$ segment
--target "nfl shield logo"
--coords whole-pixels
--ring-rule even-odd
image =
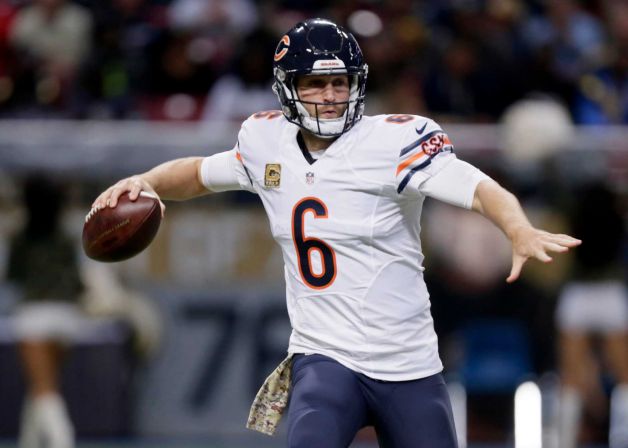
[[[306,182],[308,185],[312,185],[314,182],[314,173],[312,172],[307,172],[306,175]]]

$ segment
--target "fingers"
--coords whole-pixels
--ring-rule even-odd
[[[115,208],[117,205],[119,197],[127,191],[129,191],[129,190],[126,186],[122,185],[117,185],[112,188],[112,189],[110,194],[106,202],[107,207]]]
[[[509,275],[506,279],[506,283],[512,283],[517,280],[520,276],[523,267],[525,263],[529,257],[514,254],[513,259],[511,271]],[[549,256],[543,251],[537,251],[533,256],[537,259],[545,263],[550,263],[553,259]]]
[[[512,283],[517,280],[520,276],[523,267],[525,263],[529,257],[516,254],[513,254],[513,258],[511,271],[509,275],[506,279],[506,283]],[[551,262],[553,259],[549,256],[543,251],[539,251],[534,254],[534,258],[538,259],[545,263]]]
[[[566,240],[569,240],[582,241],[578,239],[566,234],[550,234],[553,236],[562,238]]]
[[[569,249],[567,246],[551,242],[546,242],[544,245],[544,249],[547,250],[554,252],[560,253],[564,253],[568,251]]]
[[[164,218],[165,214],[166,207],[164,203],[160,200],[159,199],[159,203],[161,210],[161,215],[162,219]]]
[[[98,196],[92,205],[92,208],[101,209],[99,208],[109,207],[113,208],[116,207],[120,196],[128,192],[129,194],[129,198],[133,201],[137,199],[141,191],[148,189],[142,180],[139,176],[135,176],[121,180],[110,187]],[[165,208],[162,204],[162,212]]]
[[[92,208],[100,209],[111,206],[116,206],[111,204],[115,201],[117,205],[117,199],[121,193],[119,188],[117,184],[109,188],[99,195],[93,203]]]
[[[514,254],[513,257],[511,272],[510,273],[506,280],[507,283],[512,283],[518,279],[520,275],[523,266],[527,258],[528,257],[524,257]]]
[[[533,231],[524,233],[523,237],[513,240],[513,259],[511,271],[506,280],[509,284],[518,279],[521,273],[523,266],[528,259],[532,257],[544,263],[548,263],[553,261],[552,257],[547,252],[566,253],[569,249],[580,245],[583,241],[565,234],[554,234],[534,228]]]
[[[552,261],[553,259],[543,250],[539,250],[534,254],[534,258],[535,258],[545,263],[548,263]]]
[[[518,279],[520,272],[521,271],[517,272],[513,269],[509,275],[506,279],[507,284],[508,283],[512,283],[516,281]]]
[[[106,191],[102,193],[96,198],[92,204],[92,209],[101,209],[106,207],[107,205],[108,200],[110,193],[109,195],[109,190],[106,190]]]
[[[547,256],[546,251],[550,251],[558,253],[565,253],[569,251],[569,249],[577,246],[581,244],[581,240],[571,237],[567,235],[559,235],[550,234],[546,238],[542,243],[543,251],[543,256],[535,256],[542,261],[547,261]]]
[[[136,182],[131,185],[131,187],[129,191],[129,198],[133,201],[137,200],[137,199],[139,195],[142,190],[142,186],[138,183],[140,182]]]
[[[582,242],[581,240],[564,234],[549,234],[549,240],[555,243],[563,245],[569,247],[575,247],[581,244]]]

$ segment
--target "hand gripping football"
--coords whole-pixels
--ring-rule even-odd
[[[127,192],[118,198],[118,202],[115,208],[106,207],[101,209],[92,209],[86,217],[83,229],[82,238],[83,248],[87,256],[95,260],[105,262],[113,262],[125,260],[134,256],[145,249],[153,240],[159,228],[161,220],[161,211],[159,201],[156,197],[142,191],[135,201],[131,201]]]

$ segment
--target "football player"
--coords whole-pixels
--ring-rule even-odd
[[[347,447],[361,427],[373,424],[382,446],[398,448],[451,448],[457,445],[450,403],[443,378],[427,289],[423,277],[420,219],[424,198],[430,197],[480,212],[496,224],[512,242],[513,260],[508,282],[516,281],[527,258],[552,261],[548,252],[565,252],[581,242],[567,235],[552,234],[532,227],[515,197],[479,170],[456,157],[450,138],[432,119],[413,115],[362,116],[368,68],[353,35],[328,20],[314,19],[299,23],[281,38],[274,55],[274,87],[282,110],[255,113],[243,123],[234,149],[204,158],[185,158],[167,162],[143,174],[124,179],[100,194],[93,207],[115,207],[119,196],[128,190],[133,199],[143,190],[157,194],[163,199],[185,199],[213,192],[243,189],[259,195],[269,217],[272,234],[282,249],[285,265],[286,299],[292,329],[287,358],[263,386],[252,409],[249,426],[271,434],[289,393],[288,447]]]

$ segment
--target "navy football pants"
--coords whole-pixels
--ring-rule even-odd
[[[350,445],[359,429],[371,425],[375,428],[381,448],[456,448],[457,444],[449,396],[441,374],[411,381],[389,382],[375,380],[347,368],[327,356],[315,355],[294,355],[292,375],[292,387],[288,411],[288,448],[344,448]]]

